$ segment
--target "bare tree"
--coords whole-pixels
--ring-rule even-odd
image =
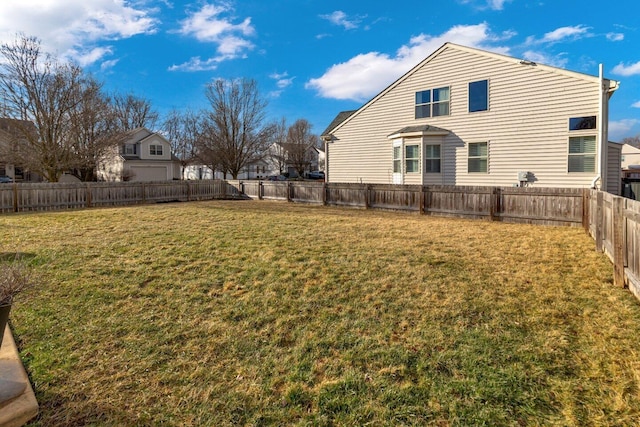
[[[299,119],[294,124],[289,127],[287,134],[287,142],[286,146],[287,158],[287,163],[296,169],[299,176],[302,176],[310,167],[314,158],[314,148],[318,143],[319,138],[315,135],[311,133],[312,126],[306,119]]]
[[[210,105],[210,110],[206,113],[203,141],[206,151],[217,160],[224,172],[232,175],[233,179],[237,179],[238,175],[243,169],[264,156],[273,128],[269,126],[262,126],[265,116],[266,102],[260,95],[255,81],[246,79],[227,81],[219,79],[209,84],[206,89],[205,93]]]
[[[94,79],[88,78],[82,85],[80,102],[76,105],[76,109],[71,111],[70,120],[72,128],[72,146],[73,156],[71,164],[77,176],[84,181],[96,180],[95,170],[99,161],[104,159],[113,149],[123,142],[125,134],[119,127],[112,106],[102,90],[102,85]]]
[[[42,52],[40,42],[37,38],[21,35],[13,43],[0,45],[0,80],[1,112],[4,117],[13,119],[12,124],[19,140],[24,141],[25,148],[21,152],[22,165],[40,174],[51,182],[56,182],[65,170],[70,167],[72,155],[70,116],[80,102],[80,96],[84,75],[82,69],[74,64],[60,63],[50,56]]]
[[[635,135],[637,136],[630,137],[626,137],[621,140],[622,144],[628,144],[637,148],[640,148],[640,135]]]
[[[136,96],[132,94],[116,94],[112,96],[112,104],[114,109],[117,122],[120,128],[125,131],[132,130],[143,127],[153,130],[156,126],[159,116],[157,112],[153,109],[150,101],[144,98]]]
[[[200,138],[201,130],[201,122],[199,114],[189,110],[183,113],[176,110],[173,110],[168,113],[163,125],[163,129],[167,138],[171,144],[172,152],[180,160],[182,172],[181,177],[184,178],[186,167],[195,159],[197,145]]]
[[[287,165],[287,156],[285,147],[287,138],[287,129],[286,120],[283,116],[281,120],[272,124],[273,132],[271,140],[271,145],[269,155],[271,163],[277,168],[280,174],[283,174]]]

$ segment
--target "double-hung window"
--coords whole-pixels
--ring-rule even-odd
[[[415,99],[415,119],[450,115],[449,114],[450,94],[450,88],[447,87],[438,88],[416,92]]]
[[[425,145],[425,173],[441,173],[441,147],[438,143],[438,145]]]
[[[405,145],[405,169],[406,173],[415,173],[420,171],[419,167],[420,153],[419,144]]]
[[[162,145],[156,144],[152,144],[148,147],[150,147],[150,155],[154,155],[161,156],[163,153],[163,149]]]
[[[468,143],[468,173],[488,173],[488,142],[481,142],[479,143]]]
[[[402,173],[402,163],[401,165],[402,159],[401,155],[402,153],[402,147],[400,146],[397,146],[393,147],[393,172],[396,173]]]
[[[489,103],[489,90],[488,80],[479,80],[481,81],[470,82],[468,86],[468,100],[469,112],[487,111]]]
[[[570,137],[569,140],[568,167],[568,172],[587,172],[591,173],[595,172],[596,152],[596,135],[590,135],[588,136]]]
[[[123,148],[123,154],[126,155],[135,155],[137,154],[136,149],[136,144],[125,144]]]

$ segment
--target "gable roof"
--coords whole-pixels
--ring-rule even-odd
[[[418,136],[426,134],[439,135],[446,135],[450,133],[450,131],[446,129],[430,125],[416,125],[414,126],[408,126],[401,129],[389,135],[388,134],[388,138],[393,138],[401,136]]]
[[[343,111],[339,113],[338,114],[324,131],[322,132],[321,137],[329,135],[331,131],[332,130],[347,119],[352,115],[358,111],[359,110],[350,110],[346,111]]]
[[[534,66],[539,69],[595,83],[599,83],[599,77],[533,62],[513,57],[476,48],[468,47],[448,42],[445,43],[386,88],[376,95],[357,110],[349,112],[351,113],[340,121],[338,119],[342,113],[340,113],[323,133],[323,137],[328,136],[343,126],[372,104],[411,76],[442,53],[445,49],[451,49],[473,54],[484,56],[513,64],[520,64],[530,66]],[[618,88],[619,82],[608,79],[603,79],[608,83],[606,90],[613,92]]]

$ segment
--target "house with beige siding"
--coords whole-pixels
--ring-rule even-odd
[[[620,171],[613,177],[610,159],[619,164],[620,148],[608,143],[608,119],[609,99],[620,83],[600,76],[593,76],[450,43],[446,43],[416,66],[357,110],[340,113],[324,132],[327,181],[432,185],[524,186],[549,187],[598,187],[618,194],[620,185]]]
[[[98,179],[104,181],[163,181],[180,179],[180,164],[171,152],[171,146],[168,140],[161,135],[144,128],[140,128],[129,131],[123,143],[114,147],[111,153],[99,162],[97,169]]]

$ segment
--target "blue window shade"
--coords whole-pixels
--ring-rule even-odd
[[[425,91],[416,92],[416,105],[422,104],[426,104],[431,102],[431,94],[430,96],[431,90],[427,90]]]
[[[478,81],[469,83],[469,112],[473,112],[484,111],[488,110],[488,80],[482,80]]]

